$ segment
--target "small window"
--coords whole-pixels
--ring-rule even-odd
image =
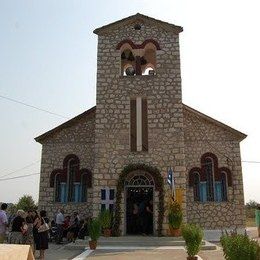
[[[101,189],[101,200],[106,200],[106,190],[105,189]]]
[[[141,24],[135,24],[134,27],[135,30],[141,30]]]
[[[107,187],[108,188],[102,189],[101,190],[101,210],[107,209],[111,209],[110,210],[114,208],[114,204],[115,190],[113,189],[111,189]]]

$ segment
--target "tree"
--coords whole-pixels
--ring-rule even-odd
[[[25,211],[32,210],[36,210],[37,208],[37,207],[34,200],[33,200],[32,196],[28,195],[23,195],[19,200],[16,206],[17,209],[21,209]]]
[[[250,201],[246,203],[246,207],[249,208],[257,208],[259,205],[259,203],[253,200],[250,200]]]

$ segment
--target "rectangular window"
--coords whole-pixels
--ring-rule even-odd
[[[81,183],[74,183],[74,202],[80,202],[81,200],[80,184]]]
[[[112,200],[114,200],[114,193],[115,193],[114,189],[110,189],[109,199]]]
[[[148,127],[147,106],[147,100],[143,98],[139,97],[135,98],[137,99],[131,99],[130,102],[130,145],[131,151],[148,151]]]
[[[106,200],[106,189],[101,189],[101,200]]]
[[[215,182],[215,201],[219,202],[223,201],[222,194],[222,183],[220,182]]]
[[[101,211],[102,211],[106,209],[106,204],[101,204]]]
[[[60,183],[60,202],[62,203],[66,203],[67,191],[67,187],[66,183]]]
[[[207,195],[206,182],[200,182],[200,201],[202,202],[206,202],[207,200]]]
[[[113,189],[111,189],[107,187],[108,188],[102,189],[101,190],[101,210],[108,209],[112,210],[114,207],[115,190]]]

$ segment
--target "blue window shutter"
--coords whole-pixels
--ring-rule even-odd
[[[222,194],[222,183],[220,182],[215,182],[215,201],[219,202],[223,201]]]
[[[60,201],[61,203],[65,203],[66,202],[67,194],[67,187],[66,183],[60,183]]]
[[[207,189],[206,182],[201,182],[200,185],[200,201],[202,202],[206,202],[207,200]]]
[[[80,194],[80,183],[74,183],[74,202],[80,202],[81,197]]]

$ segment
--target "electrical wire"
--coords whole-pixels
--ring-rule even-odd
[[[13,174],[14,173],[18,172],[24,169],[26,169],[32,166],[33,165],[34,165],[40,162],[40,160],[37,161],[23,167],[8,173],[0,176],[0,179]]]
[[[22,178],[31,176],[36,175],[40,175],[40,173],[32,173],[34,174],[30,174],[19,176],[13,177],[2,179],[0,179],[0,183],[2,181],[6,181],[9,180]]]
[[[56,113],[54,112],[49,111],[35,106],[22,102],[15,99],[10,98],[2,95],[0,95],[0,98],[8,100],[12,102],[20,104],[34,109],[47,113],[60,117],[67,119],[68,119],[70,118]]]

